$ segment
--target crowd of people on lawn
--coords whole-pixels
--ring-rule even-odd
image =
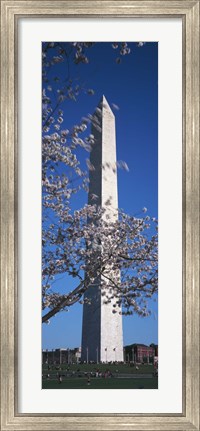
[[[60,367],[52,367],[48,366],[48,373],[47,374],[43,374],[42,377],[48,379],[57,379],[59,383],[62,383],[63,378],[81,377],[85,377],[90,380],[92,378],[109,378],[113,377],[113,373],[109,370],[109,368],[104,371],[101,371],[101,370],[97,368],[93,371],[87,372],[89,371],[82,371],[78,368],[75,372],[75,370],[72,371],[68,366],[65,373],[64,370]],[[55,370],[60,370],[56,373],[50,373],[49,371],[53,371]],[[118,370],[116,368],[115,373],[118,373]]]

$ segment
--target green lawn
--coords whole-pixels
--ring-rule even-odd
[[[139,365],[137,370],[135,366],[131,366],[127,364],[83,364],[63,364],[60,366],[53,366],[51,365],[49,370],[47,365],[43,365],[43,371],[42,388],[45,389],[154,389],[158,388],[158,378],[153,377],[154,369],[153,365]],[[88,385],[88,373],[94,373],[98,370],[104,373],[107,369],[112,373],[112,377],[107,378],[101,377],[95,377],[95,374],[90,376],[90,385]],[[62,375],[62,382],[59,383],[58,378],[58,374]],[[49,374],[50,378],[47,378],[47,374]]]
[[[153,377],[154,369],[153,365],[139,365],[137,370],[135,366],[127,364],[62,364],[61,366],[57,365],[50,365],[48,370],[48,365],[43,365],[43,370],[42,389],[158,389],[158,378]],[[90,373],[94,373],[98,370],[103,373],[107,370],[111,371],[112,377],[95,377],[95,374],[90,376],[90,383],[88,386],[88,376]],[[60,384],[58,380],[58,375],[62,375],[62,381]],[[49,374],[50,378],[47,378],[47,374]]]
[[[98,369],[103,372],[105,372],[108,368],[112,373],[125,374],[150,374],[154,372],[154,368],[153,365],[142,365],[142,364],[138,366],[138,371],[135,366],[131,366],[127,364],[116,364],[118,365],[112,364],[69,364],[71,365],[65,364],[60,365],[62,366],[56,365],[57,368],[61,367],[61,370],[56,370],[54,365],[53,368],[48,371],[48,367],[47,365],[43,365],[43,373],[51,373],[49,374],[55,373],[55,374],[60,371],[72,373],[73,372],[77,372],[77,370],[80,370],[80,372],[94,372]],[[52,368],[51,364],[50,367]]]
[[[102,378],[91,378],[90,385],[88,385],[87,378],[71,378],[63,379],[62,383],[60,383],[56,380],[43,380],[42,389],[158,389],[158,379],[154,377],[152,378],[109,378],[106,379]]]

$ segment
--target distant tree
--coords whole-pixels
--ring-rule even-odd
[[[157,220],[146,215],[146,208],[143,208],[143,217],[135,217],[119,211],[118,220],[112,222],[108,215],[110,209],[97,207],[94,195],[94,205],[87,205],[73,212],[72,197],[83,189],[87,194],[88,188],[88,170],[82,169],[78,154],[80,148],[84,151],[88,169],[92,169],[88,155],[94,143],[94,136],[87,132],[90,122],[99,130],[98,116],[89,114],[70,129],[66,127],[66,103],[70,101],[78,102],[78,98],[81,92],[86,92],[89,96],[94,94],[94,89],[86,89],[71,76],[71,64],[88,63],[88,55],[94,43],[43,43],[43,81],[42,104],[43,135],[42,146],[42,187],[43,223],[42,244],[43,248],[42,259],[42,307],[46,312],[43,317],[43,322],[48,322],[50,318],[62,310],[66,310],[75,303],[88,301],[84,294],[90,286],[95,283],[96,276],[101,276],[101,291],[107,304],[114,298],[113,313],[118,312],[125,314],[137,313],[142,316],[149,315],[148,301],[157,291],[158,278],[157,261]],[[131,53],[131,47],[126,43],[111,43],[111,48],[116,50],[116,64],[120,63],[123,56]],[[54,282],[60,274],[68,274],[68,278],[64,287],[65,293],[58,293],[53,290]],[[70,276],[77,280],[77,285],[75,289],[70,289]],[[61,72],[60,63],[65,65],[66,73]],[[126,169],[127,165],[123,162],[120,166]],[[143,42],[139,42],[137,46],[142,46]]]

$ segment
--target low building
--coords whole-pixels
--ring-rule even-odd
[[[69,349],[64,348],[48,350],[49,349],[43,350],[42,351],[42,363],[50,365],[51,364],[66,364],[77,363],[80,361],[81,353],[81,349],[82,348],[78,347],[73,349]]]
[[[124,349],[125,354],[124,357],[125,362],[144,363],[152,363],[154,362],[155,352],[155,348],[151,346],[148,346],[144,344],[130,344],[132,345],[125,346]]]

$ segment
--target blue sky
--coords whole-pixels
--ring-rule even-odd
[[[116,104],[120,110],[113,110],[116,120],[117,159],[126,161],[129,167],[129,172],[118,170],[118,191],[119,207],[130,214],[136,215],[141,213],[143,207],[147,207],[149,216],[157,217],[158,213],[158,47],[157,43],[146,43],[140,48],[134,43],[130,43],[131,51],[129,55],[123,56],[120,64],[116,63],[117,51],[111,47],[111,43],[97,43],[87,50],[89,64],[78,64],[70,63],[70,74],[78,83],[83,85],[85,89],[92,88],[95,92],[93,96],[89,96],[86,92],[82,92],[77,101],[68,101],[63,105],[65,121],[65,127],[70,128],[75,124],[79,123],[82,117],[93,111],[104,93],[109,105]],[[67,312],[61,313],[52,319],[49,325],[43,324],[42,348],[48,348],[71,347],[80,346],[81,342],[82,308],[81,304],[76,304]],[[134,316],[123,317],[124,345],[138,342],[148,344],[152,342],[157,343],[158,339],[158,333],[157,302],[151,301],[152,316],[145,318]],[[78,193],[74,206],[81,207],[87,200],[87,195]],[[66,281],[65,276],[57,282],[57,289],[62,288]],[[64,64],[58,66],[59,73],[64,76]]]

